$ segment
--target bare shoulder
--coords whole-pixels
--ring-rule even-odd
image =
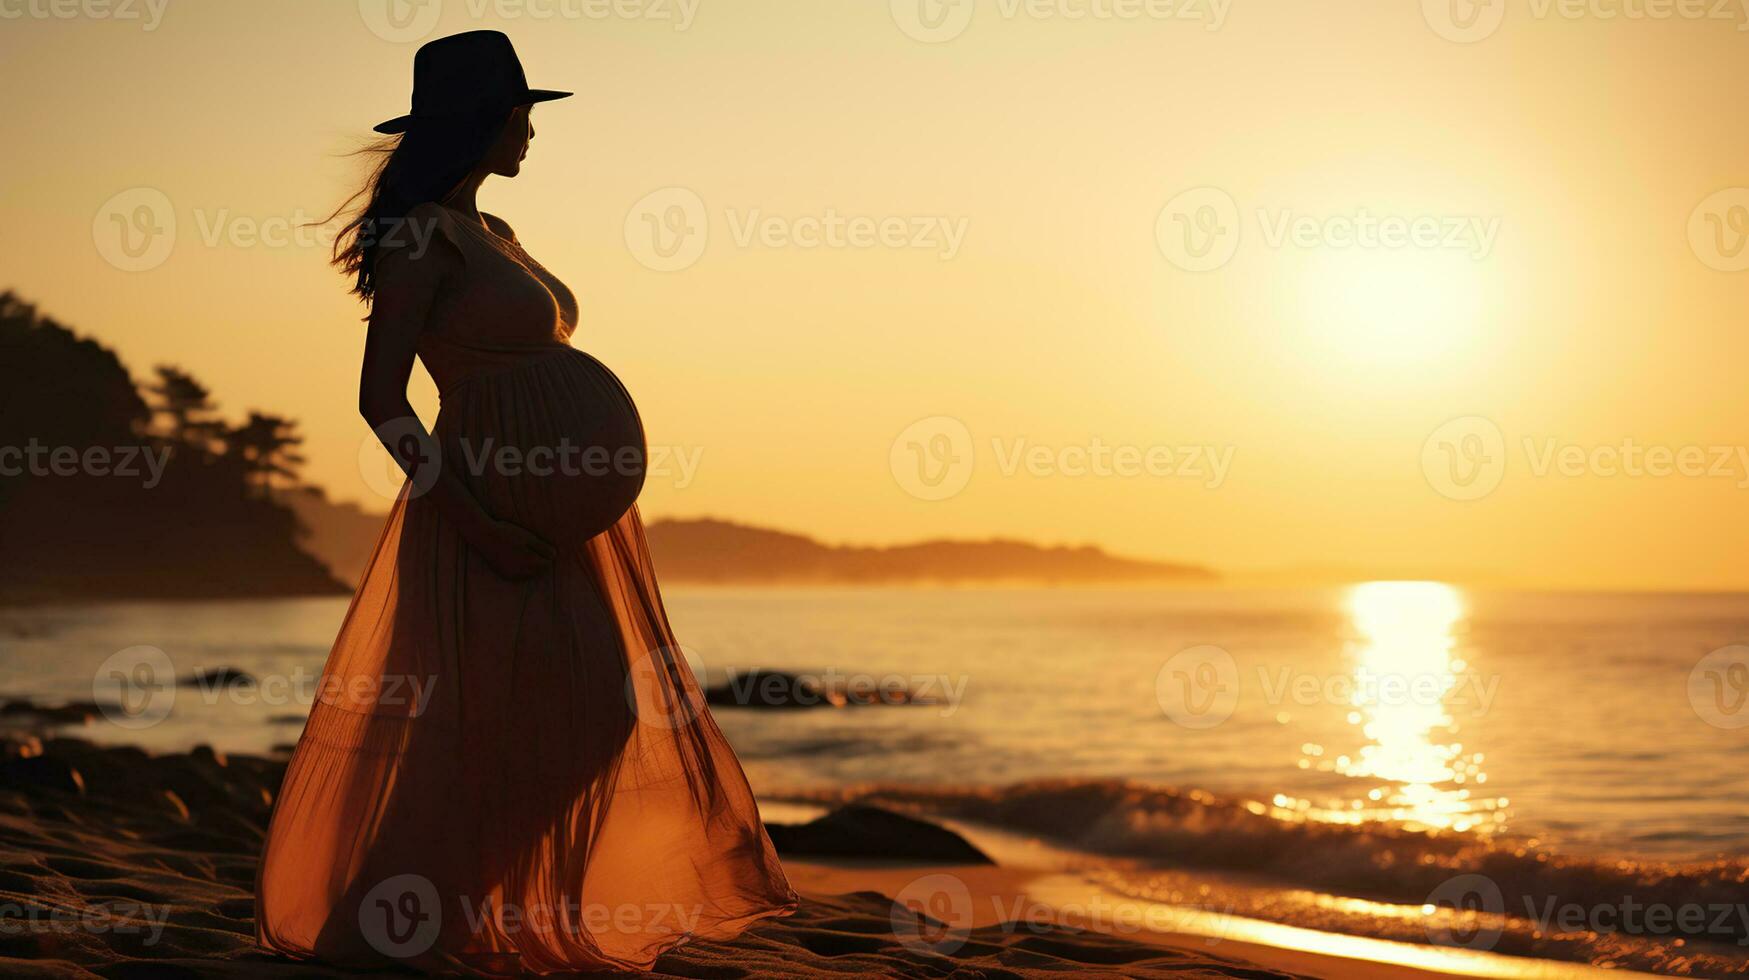
[[[501,237],[511,241],[517,241],[515,233],[511,226],[500,217],[486,212],[481,212],[481,217],[492,231]]]
[[[379,245],[379,270],[390,268],[420,268],[428,274],[440,274],[460,262],[462,255],[453,223],[454,218],[446,209],[432,202],[424,202],[413,207],[401,219],[388,219],[381,222]]]
[[[404,238],[415,244],[420,241],[430,242],[439,237],[453,238],[455,230],[453,226],[454,217],[449,210],[434,202],[422,202],[409,210],[402,222],[407,226]]]

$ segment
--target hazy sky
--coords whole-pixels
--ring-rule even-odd
[[[137,376],[166,361],[194,370],[233,414],[255,407],[302,421],[311,478],[339,496],[385,506],[360,475],[356,382],[362,311],[326,264],[326,236],[284,239],[286,224],[322,217],[352,190],[359,164],[343,155],[379,120],[405,111],[418,40],[488,26],[513,36],[533,84],[580,93],[534,111],[537,135],[521,178],[488,183],[481,200],[582,297],[581,345],[615,368],[640,402],[652,444],[674,450],[644,495],[645,516],[719,515],[857,543],[1002,534],[1239,569],[1337,565],[1410,571],[1471,570],[1520,584],[1673,588],[1749,586],[1749,390],[1743,382],[1749,254],[1749,20],[1738,5],[1597,3],[1056,0],[722,0],[298,2],[0,0],[0,76],[8,93],[0,282],[116,348]],[[422,376],[416,405],[437,407]]]

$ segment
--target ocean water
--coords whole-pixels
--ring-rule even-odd
[[[1045,820],[1052,798],[1132,808],[1101,844],[1125,854],[1267,822],[1376,835],[1431,830],[1447,841],[1504,841],[1583,859],[1691,862],[1749,854],[1749,648],[1749,596],[1604,595],[1467,592],[1434,583],[1374,583],[1353,588],[1291,591],[883,590],[669,590],[668,609],[694,669],[715,684],[753,666],[805,673],[832,685],[902,686],[941,703],[781,711],[720,708],[715,712],[762,796],[830,798],[869,785],[904,792],[919,806],[1020,822]],[[251,690],[179,687],[166,713],[101,720],[70,733],[170,750],[206,743],[229,752],[269,752],[296,739],[345,599],[297,599],[0,610],[0,693],[52,702],[114,699],[113,665],[138,661],[140,646],[160,649],[181,678],[219,667],[241,668],[263,682]]]
[[[1473,951],[1687,976],[1749,975],[1749,597],[1468,592],[1437,583],[1370,583],[1349,588],[1287,591],[892,590],[669,590],[668,609],[695,674],[718,686],[755,667],[790,672],[830,689],[907,690],[928,703],[787,710],[720,707],[714,711],[764,801],[789,813],[863,796],[942,819],[983,841],[1022,841],[1064,856],[1064,895],[1167,912],[1176,930],[1291,945],[1383,942],[1392,961],[1431,942],[1441,970]],[[0,694],[47,703],[122,704],[68,734],[162,750],[283,751],[296,740],[346,604],[344,598],[0,609]],[[245,689],[198,684],[203,671],[241,669],[258,681]],[[1496,964],[1459,971],[1494,976],[1557,976]],[[1677,926],[1647,920],[1647,908],[1698,916]]]
[[[1433,583],[1373,583],[1334,591],[886,590],[668,590],[668,610],[694,670],[715,684],[753,667],[795,671],[830,685],[901,686],[942,704],[791,711],[714,711],[763,796],[871,785],[966,789],[1068,779],[1203,791],[1278,817],[1333,824],[1383,824],[1531,840],[1577,856],[1694,861],[1749,853],[1749,648],[1749,597],[1733,595],[1554,595],[1550,593],[1469,593]],[[160,648],[181,677],[230,666],[263,680],[255,691],[178,690],[167,716],[153,725],[105,717],[77,734],[170,750],[202,744],[259,754],[294,741],[346,602],[337,598],[0,610],[0,694],[47,701],[112,699],[99,674],[120,650]]]

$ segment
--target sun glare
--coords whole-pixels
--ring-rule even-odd
[[[1488,778],[1481,768],[1485,756],[1462,745],[1450,705],[1473,705],[1475,674],[1457,654],[1457,630],[1468,613],[1460,590],[1436,582],[1372,582],[1355,586],[1347,596],[1346,609],[1354,635],[1349,647],[1354,679],[1348,721],[1359,729],[1360,746],[1338,755],[1333,748],[1308,743],[1302,765],[1351,777],[1364,791],[1325,808],[1279,796],[1276,803],[1309,817],[1344,822],[1387,820],[1415,827],[1490,832],[1504,825],[1507,801],[1481,792]]]
[[[1474,334],[1480,315],[1481,278],[1475,261],[1462,253],[1439,253],[1422,250],[1372,251],[1326,249],[1307,260],[1300,290],[1304,321],[1315,347],[1328,356],[1360,362],[1397,364],[1425,360],[1451,351]]]

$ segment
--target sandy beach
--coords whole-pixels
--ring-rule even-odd
[[[254,947],[252,885],[263,827],[283,762],[200,750],[155,756],[133,748],[100,747],[78,739],[12,735],[8,741],[0,819],[0,974],[17,977],[347,975],[266,955]],[[687,946],[659,960],[656,976],[701,977],[854,975],[987,977],[1087,975],[1193,978],[1402,977],[1438,975],[1195,937],[1145,932],[1121,935],[1052,924],[1028,888],[1038,871],[1000,866],[918,867],[897,862],[785,860],[804,903],[795,917],[759,925],[731,943]],[[965,883],[973,915],[957,930],[910,929],[893,914],[893,898],[922,874],[948,874]],[[1002,909],[1022,912],[1022,921],[1002,921]]]

